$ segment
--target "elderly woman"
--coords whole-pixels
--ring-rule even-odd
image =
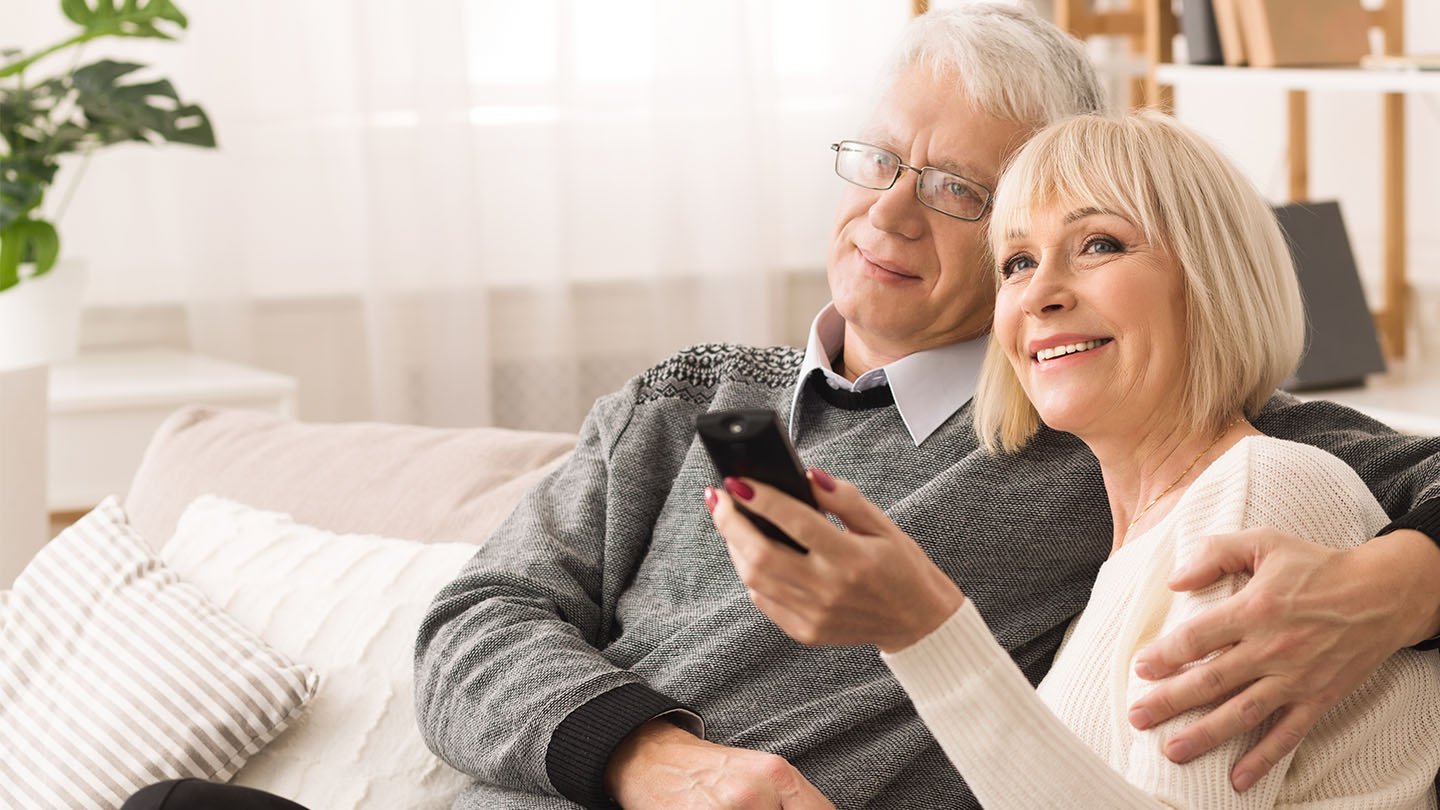
[[[1244,586],[1238,575],[1200,592],[1174,593],[1165,585],[1207,535],[1269,524],[1338,549],[1362,543],[1388,520],[1353,470],[1320,449],[1263,436],[1247,421],[1296,366],[1303,344],[1303,308],[1284,239],[1264,199],[1215,148],[1163,116],[1148,114],[1118,120],[1084,116],[1046,128],[1022,150],[999,184],[990,232],[998,289],[993,333],[975,405],[976,431],[992,452],[1022,452],[1041,424],[1082,438],[1100,462],[1114,525],[1112,552],[1043,683],[1035,691],[989,632],[980,613],[910,538],[852,486],[815,469],[809,473],[818,503],[848,527],[842,532],[823,516],[755,481],[727,479],[729,495],[705,494],[755,604],[799,642],[876,645],[939,742],[988,810],[1048,808],[1434,808],[1432,781],[1440,764],[1440,667],[1434,657],[1406,650],[1393,656],[1355,693],[1326,715],[1304,742],[1245,793],[1232,789],[1229,767],[1265,731],[1264,726],[1181,766],[1161,755],[1161,741],[1200,712],[1139,732],[1127,720],[1127,708],[1156,685],[1133,672],[1135,654],[1146,644]],[[779,525],[815,553],[804,557],[763,537],[734,508],[733,496]]]

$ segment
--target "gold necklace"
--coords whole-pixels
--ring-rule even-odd
[[[1138,521],[1182,480],[1208,451],[1213,448],[1226,433],[1243,419],[1241,415],[1224,427],[1219,433],[1190,463],[1171,483],[1137,514],[1127,527],[1126,536]]]

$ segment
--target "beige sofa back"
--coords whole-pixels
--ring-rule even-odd
[[[211,492],[254,507],[288,513],[299,522],[335,532],[375,534],[426,542],[449,541],[480,543],[506,517],[524,492],[563,460],[575,443],[574,435],[486,428],[446,429],[372,423],[310,424],[263,412],[187,407],[173,414],[157,431],[144,456],[124,504],[131,522],[153,546],[163,545],[172,534],[181,511],[197,496]]]

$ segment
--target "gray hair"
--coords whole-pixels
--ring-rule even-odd
[[[1072,115],[1107,113],[1106,94],[1082,43],[1028,8],[996,2],[973,2],[953,8],[931,10],[910,22],[883,85],[887,87],[909,67],[920,65],[930,68],[938,79],[954,82],[982,111],[1001,119],[1039,128]]]

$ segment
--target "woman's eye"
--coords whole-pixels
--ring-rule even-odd
[[[1018,255],[1011,258],[1004,263],[1001,268],[1001,273],[1003,278],[1008,278],[1018,272],[1030,269],[1036,266],[1034,261],[1031,257],[1023,255]]]
[[[1086,242],[1083,248],[1084,252],[1097,253],[1116,253],[1123,252],[1123,248],[1119,242],[1109,237],[1093,237]]]

